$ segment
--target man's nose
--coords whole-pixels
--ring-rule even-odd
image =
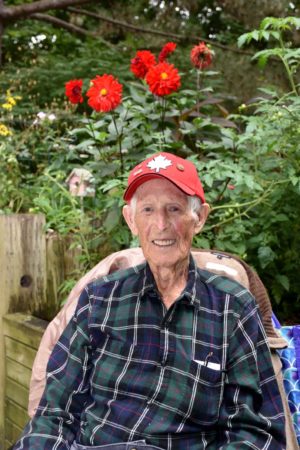
[[[166,213],[162,211],[163,212],[158,212],[156,216],[156,225],[160,232],[164,230],[168,227],[169,223],[168,217]]]

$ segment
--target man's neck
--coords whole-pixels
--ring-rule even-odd
[[[157,265],[153,266],[150,262],[149,265],[153,275],[159,292],[162,298],[164,305],[168,308],[174,303],[181,293],[185,287],[187,282],[188,274],[188,268],[189,266],[188,259],[177,264],[176,266],[164,267]]]

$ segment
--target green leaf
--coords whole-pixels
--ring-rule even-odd
[[[268,60],[268,56],[264,55],[261,55],[258,59],[258,65],[260,69],[264,69],[266,65]]]
[[[92,123],[93,128],[97,129],[101,128],[106,125],[106,122],[103,120],[99,120]]]
[[[246,44],[250,44],[248,43],[251,42],[252,38],[252,34],[253,32],[249,33],[245,33],[240,36],[237,41],[238,47],[241,47]]]
[[[277,97],[277,93],[275,89],[267,88],[259,88],[260,91],[266,94],[271,97]]]
[[[115,208],[111,208],[106,217],[104,221],[103,225],[106,231],[109,233],[119,224],[119,222],[121,215],[120,208],[118,207],[113,207]]]
[[[290,176],[290,180],[293,186],[295,186],[300,182],[300,178],[296,176],[292,176],[291,178]]]
[[[288,222],[289,220],[288,216],[283,214],[276,214],[274,218],[274,222]]]
[[[181,95],[194,96],[198,93],[197,92],[196,90],[186,89],[184,89],[180,91]]]
[[[212,187],[214,180],[213,176],[211,174],[207,173],[205,174],[204,174],[202,178],[203,178],[204,183],[210,188]]]
[[[95,143],[94,139],[88,139],[84,140],[79,144],[76,147],[76,149],[81,150],[79,151],[85,150],[90,146],[92,147]]]
[[[96,140],[100,142],[104,142],[108,136],[108,133],[104,131],[100,131],[102,132],[95,132],[95,136]]]
[[[289,291],[290,285],[290,283],[288,277],[284,275],[278,274],[277,274],[275,278],[283,288],[287,291]]]
[[[266,61],[270,58],[268,57],[277,56],[281,56],[282,58],[282,49],[278,48],[272,48],[274,49],[269,49],[260,51],[255,54],[252,58],[253,60],[255,59],[264,58],[265,62]]]
[[[249,33],[245,33],[240,36],[239,37],[237,41],[237,44],[239,48],[240,48],[247,43],[248,43]]]
[[[273,251],[269,246],[263,246],[258,249],[258,255],[261,266],[263,268],[267,267],[268,265],[276,259],[276,255]]]
[[[260,31],[261,38],[265,39],[263,40],[269,41],[270,36],[270,32],[263,30],[264,31]]]
[[[277,31],[270,31],[270,34],[274,39],[279,40],[281,36],[281,34]]]
[[[130,88],[130,92],[133,100],[140,104],[144,104],[145,102],[145,96],[143,92],[142,94],[135,89],[131,86]]]
[[[195,132],[195,128],[194,125],[189,122],[183,121],[181,123],[180,132],[183,134],[188,134],[192,132]]]
[[[271,28],[272,18],[269,17],[266,17],[261,21],[260,25],[260,29],[263,30],[267,30],[270,26]]]
[[[101,191],[105,193],[116,187],[118,187],[122,184],[121,180],[117,179],[112,179],[108,181],[100,187]]]
[[[263,19],[260,25],[260,29],[266,30],[270,28],[273,29],[277,29],[280,27],[281,19],[277,20],[279,19],[272,17],[267,17]]]
[[[88,132],[87,128],[74,128],[74,129],[69,131],[69,134],[72,135],[87,134],[88,134]]]

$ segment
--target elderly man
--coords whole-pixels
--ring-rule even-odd
[[[74,316],[55,347],[48,365],[47,385],[36,414],[25,430],[15,449],[60,449],[147,450],[258,449],[281,450],[285,448],[283,408],[273,370],[265,335],[255,301],[249,292],[232,280],[198,269],[190,253],[193,237],[204,226],[209,210],[195,166],[190,162],[168,153],[160,153],[149,158],[135,167],[129,175],[123,215],[132,233],[138,237],[147,263],[102,278],[88,285],[82,293]]]

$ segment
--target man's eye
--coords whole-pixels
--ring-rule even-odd
[[[176,212],[180,211],[180,208],[177,206],[170,206],[169,209],[170,212]]]
[[[148,213],[152,212],[153,210],[153,208],[149,207],[144,207],[143,210],[143,212]]]

